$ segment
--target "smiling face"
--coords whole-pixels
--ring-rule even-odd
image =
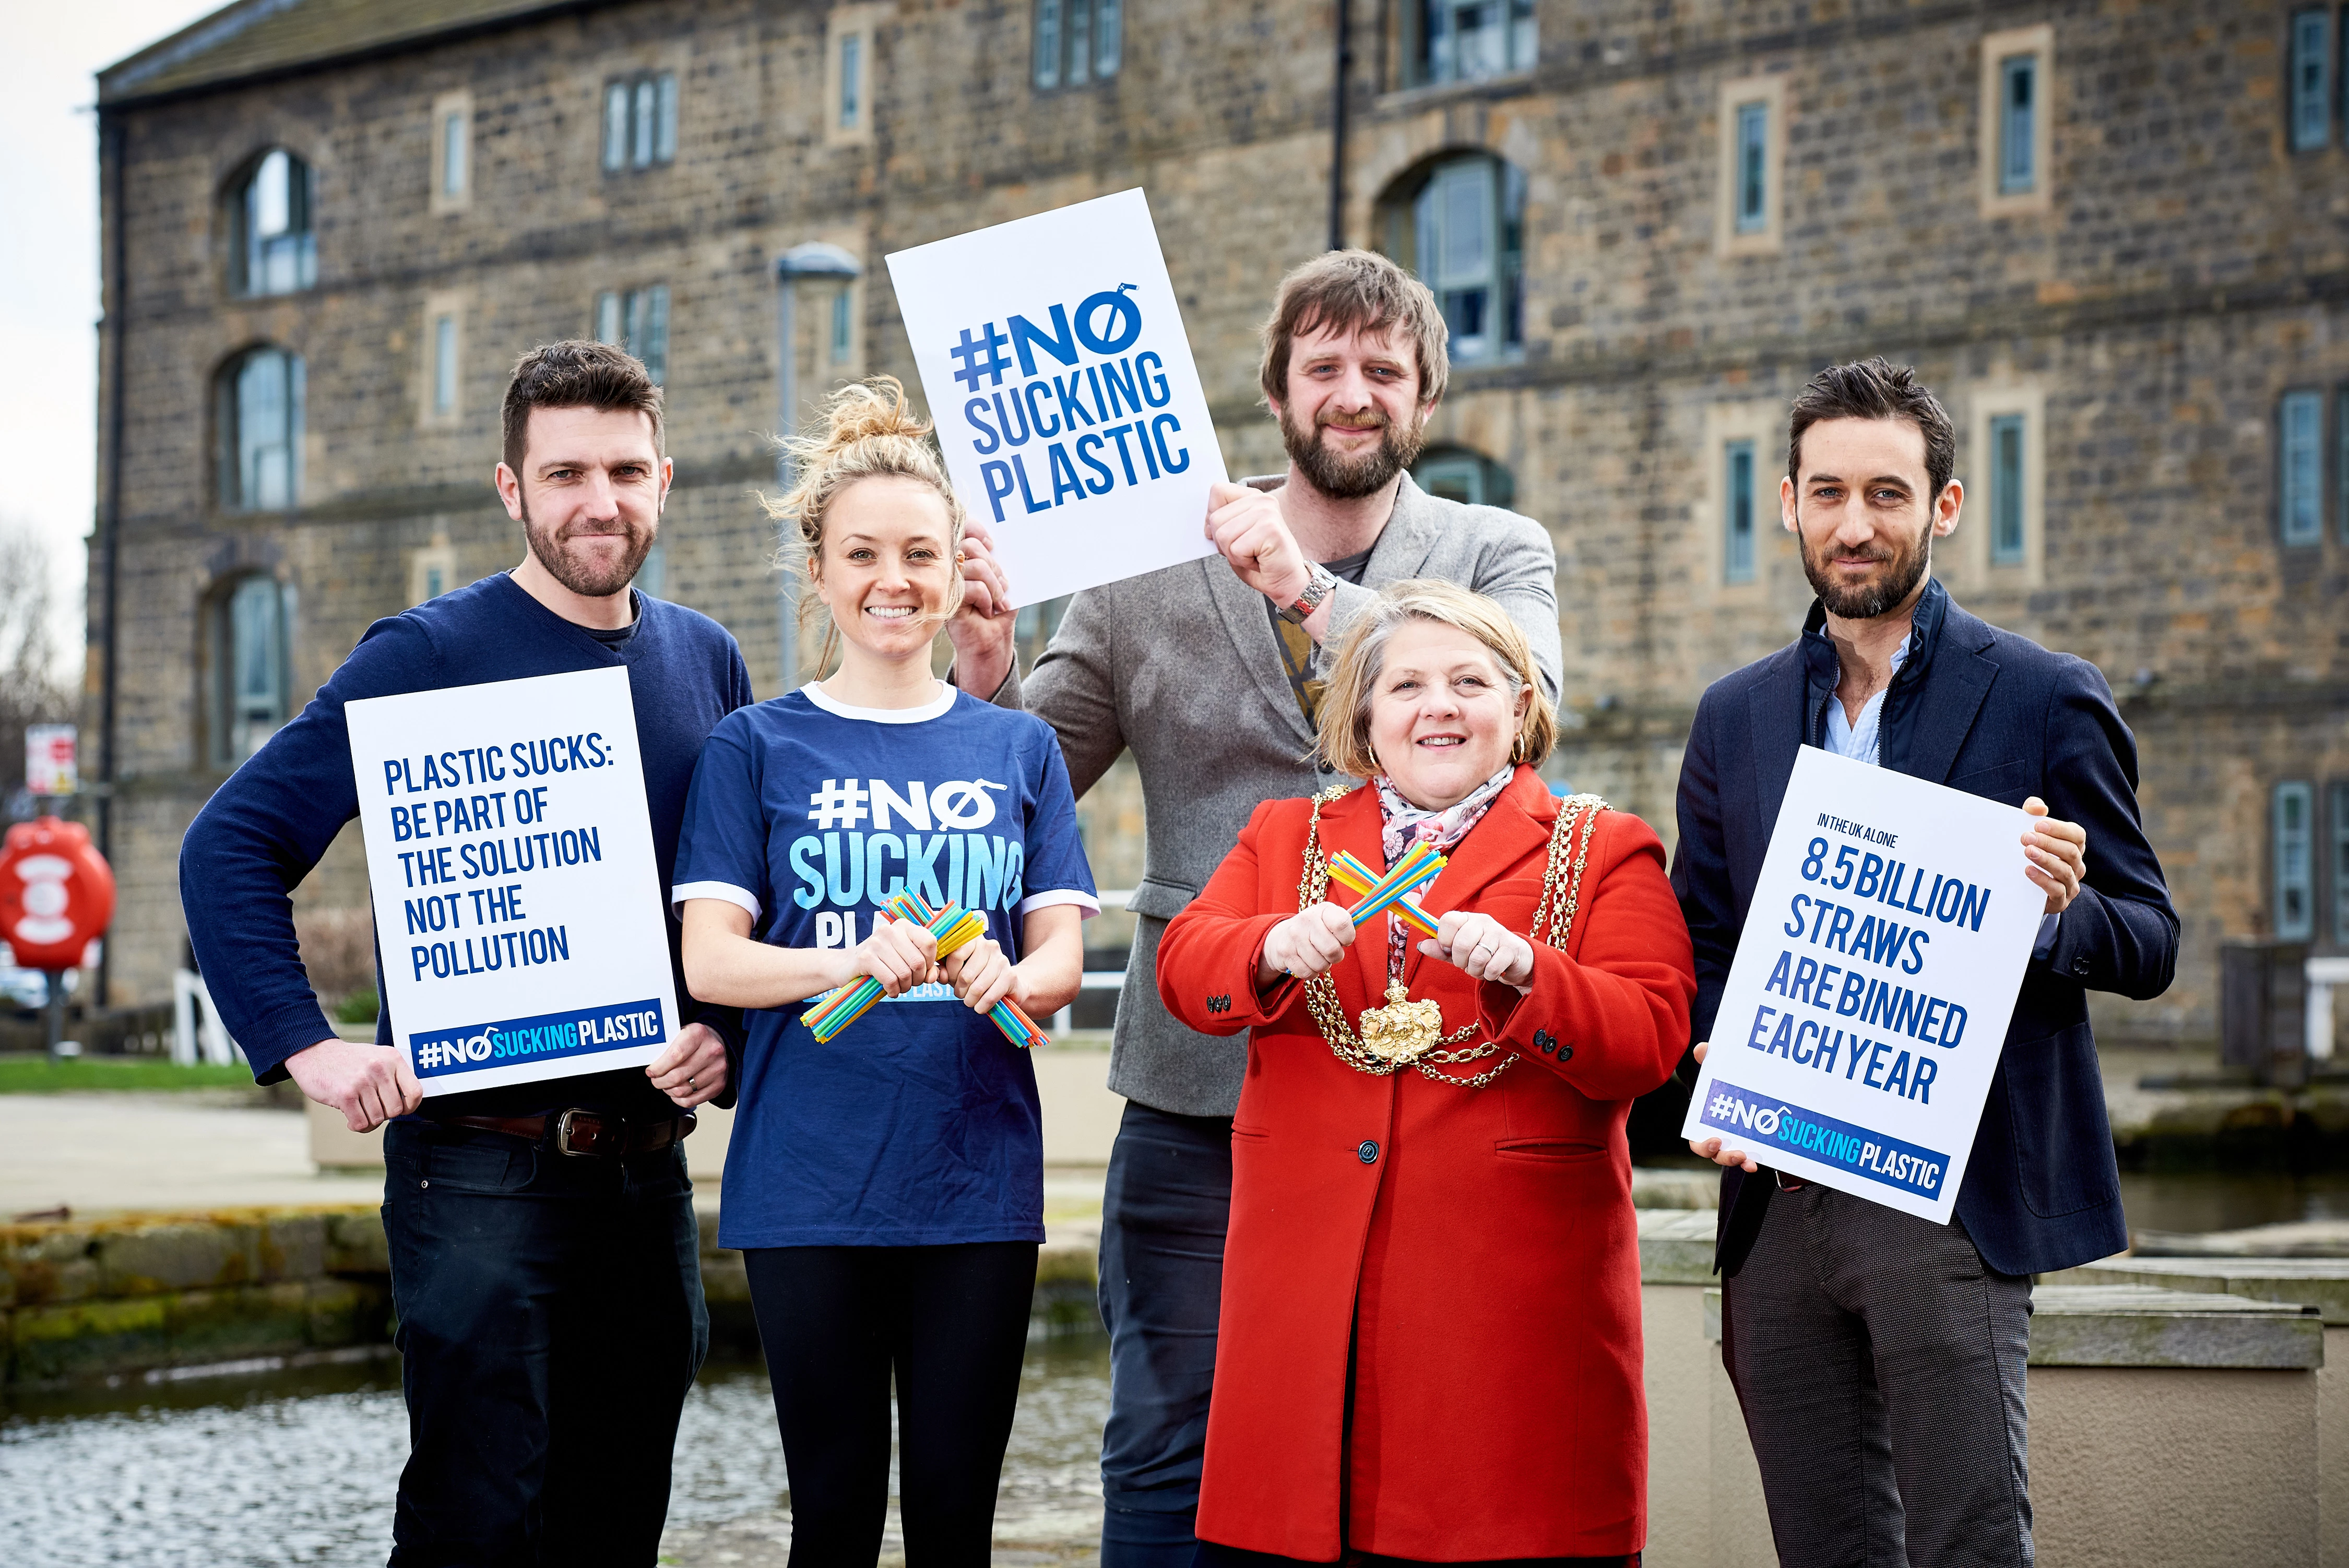
[[[535,407],[529,414],[520,476],[501,463],[498,484],[511,515],[523,523],[530,552],[557,583],[584,597],[606,598],[625,591],[655,542],[671,469],[659,452],[650,418],[639,410],[584,407]]]
[[[1288,454],[1298,470],[1315,489],[1334,499],[1355,500],[1377,492],[1417,459],[1423,445],[1423,425],[1433,407],[1420,403],[1421,382],[1414,346],[1400,322],[1380,331],[1341,331],[1324,325],[1297,335],[1292,343],[1284,397],[1276,407]]]
[[[936,633],[958,601],[961,578],[956,567],[953,520],[945,500],[932,486],[916,480],[885,476],[858,480],[834,494],[824,511],[823,540],[809,566],[812,583],[847,642],[857,651],[892,662],[926,655]]]
[[[1911,419],[1840,418],[1819,420],[1801,434],[1799,475],[1782,482],[1782,521],[1797,535],[1804,571],[1828,614],[1844,620],[1868,620],[1904,610],[1914,601],[1930,567],[1933,540],[1955,531],[1963,490],[1953,480],[1937,498],[1930,493],[1924,433]]]
[[[1387,640],[1381,668],[1371,686],[1368,737],[1378,763],[1402,797],[1423,810],[1442,810],[1465,798],[1508,762],[1532,692],[1513,689],[1495,654],[1475,636],[1444,623],[1413,618],[1395,628]]]

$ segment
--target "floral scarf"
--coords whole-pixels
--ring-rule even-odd
[[[1445,853],[1452,850],[1485,815],[1495,799],[1515,777],[1516,764],[1510,762],[1461,800],[1441,810],[1422,810],[1403,799],[1383,774],[1371,779],[1381,807],[1382,848],[1386,868],[1391,870],[1413,844],[1424,842]],[[1399,919],[1391,914],[1387,917],[1389,981],[1400,982],[1408,949],[1408,930]]]

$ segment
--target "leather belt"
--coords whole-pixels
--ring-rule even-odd
[[[574,1108],[534,1116],[505,1117],[466,1115],[429,1116],[437,1125],[496,1132],[543,1145],[564,1156],[614,1158],[661,1150],[691,1134],[698,1122],[693,1111],[654,1122],[631,1121],[620,1116]]]

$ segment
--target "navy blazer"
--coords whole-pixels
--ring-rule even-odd
[[[2085,995],[2092,987],[2146,1000],[2162,994],[2172,978],[2180,926],[2137,810],[2136,745],[2095,666],[1990,625],[1959,607],[1930,579],[1912,629],[1911,654],[1886,693],[1879,765],[2013,806],[2037,794],[2054,818],[2081,823],[2087,832],[2085,876],[2045,958],[2034,959],[2021,986],[1955,1210],[1989,1267],[2010,1275],[2054,1271],[2113,1254],[2127,1246],[2116,1162]],[[1713,684],[1702,696],[1680,775],[1679,840],[1671,877],[1692,934],[1699,986],[1692,1015],[1692,1042],[1708,1038],[1799,745],[1819,745],[1841,666],[1816,603],[1802,638]],[[1751,1248],[1775,1181],[1732,1169],[1723,1172],[1716,1268],[1733,1274]]]

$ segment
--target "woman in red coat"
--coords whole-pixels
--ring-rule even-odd
[[[1588,796],[1559,802],[1535,771],[1556,735],[1526,641],[1496,604],[1445,583],[1396,583],[1350,628],[1321,707],[1320,745],[1334,765],[1370,787],[1260,807],[1203,893],[1167,927],[1157,958],[1160,992],[1175,1016],[1206,1033],[1251,1032],[1247,1076],[1233,1129],[1234,1189],[1198,1530],[1206,1559],[1634,1562],[1644,1542],[1646,1457],[1637,1239],[1624,1128],[1630,1099],[1665,1082],[1685,1045],[1693,980],[1691,944],[1652,830]],[[1328,898],[1330,860],[1346,851],[1378,875],[1423,841],[1450,860],[1416,900],[1438,928],[1431,940],[1382,915],[1360,928]]]

